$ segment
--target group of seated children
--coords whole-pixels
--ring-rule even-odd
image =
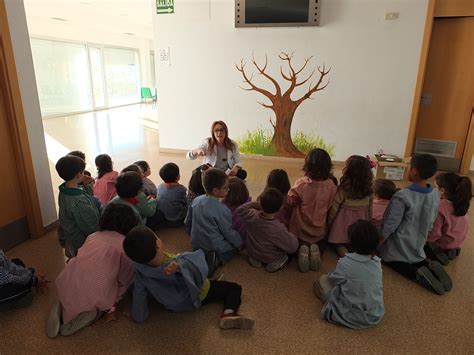
[[[324,303],[320,318],[356,329],[366,328],[378,324],[384,315],[381,260],[392,269],[440,295],[450,291],[453,283],[443,267],[458,255],[468,229],[467,213],[472,193],[470,179],[453,173],[444,173],[436,177],[437,189],[427,183],[437,171],[437,160],[429,154],[416,155],[411,160],[408,177],[412,184],[398,191],[391,180],[374,180],[371,163],[367,158],[355,155],[348,158],[339,183],[332,173],[331,157],[324,149],[315,148],[307,154],[303,169],[304,175],[291,186],[287,172],[278,168],[269,173],[264,191],[252,202],[245,182],[236,177],[229,177],[223,171],[204,165],[194,170],[187,189],[179,184],[180,176],[178,165],[167,163],[159,170],[163,183],[157,187],[148,178],[151,169],[145,161],[138,162],[117,173],[109,156],[101,155],[96,158],[98,177],[94,179],[84,177],[85,157],[66,156],[57,161],[56,170],[65,181],[59,188],[60,238],[70,259],[56,281],[59,301],[51,310],[47,326],[47,336],[68,335],[95,321],[104,313],[106,321],[115,320],[116,305],[133,283],[132,318],[139,323],[148,318],[148,301],[149,295],[171,311],[187,311],[211,302],[223,301],[224,309],[219,322],[221,328],[252,329],[255,320],[238,314],[242,289],[237,283],[211,279],[217,267],[230,261],[244,249],[251,265],[273,273],[285,267],[294,255],[300,272],[319,271],[321,264],[321,255],[331,245],[340,257],[335,269],[314,283],[313,291]],[[162,225],[174,227],[184,224],[191,237],[192,251],[175,255],[165,252],[163,244],[154,231]],[[1,253],[0,306],[4,288],[14,283],[28,290],[36,283],[44,284],[45,279],[35,279],[32,272],[24,269],[24,277],[17,277],[20,266],[5,262]]]

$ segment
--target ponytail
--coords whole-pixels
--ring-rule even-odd
[[[459,177],[457,186],[455,190],[452,202],[454,207],[454,214],[457,216],[464,216],[467,212],[469,210],[471,197],[472,197],[472,186],[470,178],[466,177]]]
[[[465,216],[470,206],[470,201],[472,197],[472,186],[470,178],[466,177],[459,176],[458,174],[449,172],[451,173],[444,173],[437,176],[436,180],[438,187],[445,189],[445,194],[447,199],[453,203],[454,211],[454,215],[459,216]]]

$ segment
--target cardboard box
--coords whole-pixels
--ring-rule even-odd
[[[377,161],[376,167],[375,178],[379,178],[386,179],[394,181],[402,181],[407,180],[407,176],[409,165],[410,158],[397,159],[401,161],[388,161],[380,159],[376,156],[375,158]]]

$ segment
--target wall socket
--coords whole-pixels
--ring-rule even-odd
[[[385,15],[385,20],[394,20],[398,19],[400,14],[398,13],[400,12],[387,12]]]

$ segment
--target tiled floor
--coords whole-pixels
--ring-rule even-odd
[[[129,298],[123,304],[123,314],[119,321],[111,324],[98,323],[68,338],[47,339],[43,327],[55,295],[54,285],[47,293],[37,295],[32,307],[0,315],[0,353],[104,353],[200,353],[207,354],[238,353],[403,353],[474,353],[474,278],[469,274],[474,268],[474,240],[471,232],[460,257],[446,268],[454,282],[453,290],[445,296],[438,296],[401,277],[388,268],[384,268],[384,287],[386,316],[376,328],[362,331],[354,331],[329,324],[319,319],[320,304],[311,293],[312,282],[335,266],[337,259],[334,253],[328,251],[323,258],[323,266],[321,272],[298,273],[294,260],[285,270],[272,274],[251,267],[241,255],[221,269],[229,280],[240,282],[244,291],[241,312],[258,320],[254,332],[221,331],[217,324],[220,305],[210,305],[194,312],[174,314],[155,305],[149,320],[143,324],[134,324],[129,317]],[[77,149],[85,151],[90,164],[98,153],[107,153],[112,156],[118,170],[138,159],[147,159],[155,172],[152,176],[156,183],[160,182],[157,172],[160,166],[167,161],[174,161],[180,166],[183,184],[187,183],[191,169],[200,163],[186,161],[182,155],[162,154],[158,151],[159,144],[157,130],[144,127],[139,107],[129,107],[97,113],[49,119],[44,122],[46,134],[52,137],[48,144],[51,158],[62,152]],[[7,253],[11,257],[20,257],[28,264],[47,273],[53,280],[65,264],[54,232],[39,240],[30,240]],[[244,166],[249,171],[248,186],[254,198],[263,188],[267,172],[276,167],[287,169],[292,181],[301,175],[301,162],[244,159]],[[189,250],[189,237],[182,228],[163,231],[160,236],[170,251]],[[51,163],[54,186],[59,185],[59,181]],[[93,165],[89,164],[89,171],[94,172]],[[336,175],[340,177],[340,170],[336,170]]]

